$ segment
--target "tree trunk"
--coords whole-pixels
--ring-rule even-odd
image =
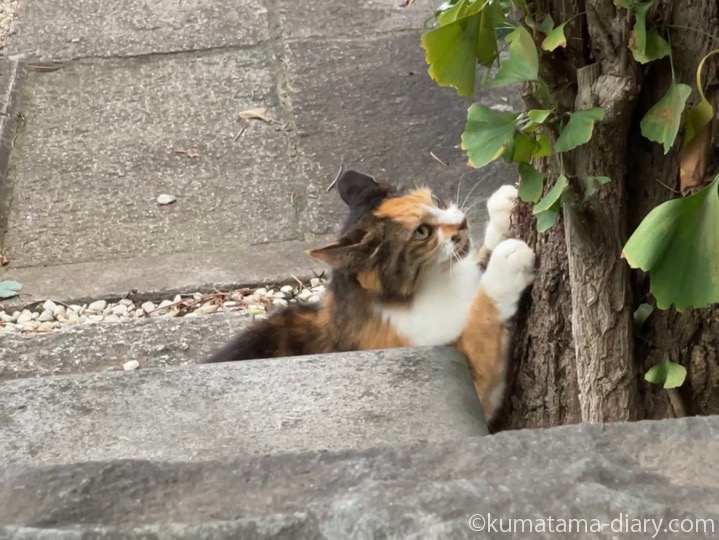
[[[591,142],[563,156],[563,167],[572,184],[571,199],[564,204],[563,219],[544,235],[538,235],[529,207],[519,207],[515,220],[521,237],[535,247],[539,256],[539,273],[529,300],[518,315],[513,343],[513,362],[509,384],[509,397],[496,427],[500,429],[548,426],[582,421],[597,422],[670,417],[683,414],[719,414],[719,309],[653,311],[641,336],[634,336],[632,313],[641,302],[651,303],[648,278],[630,269],[620,257],[624,242],[650,210],[662,202],[677,196],[680,137],[666,157],[660,145],[642,138],[638,124],[648,109],[664,95],[672,76],[669,57],[643,66],[635,62],[627,46],[634,19],[610,0],[545,0],[535,3],[536,21],[549,13],[558,24],[576,16],[566,27],[568,46],[540,57],[540,73],[549,86],[559,113],[601,105],[606,119],[596,125]],[[651,8],[647,26],[663,29],[671,44],[676,80],[695,86],[695,72],[701,58],[719,44],[719,0],[660,0]],[[687,380],[672,399],[667,391],[644,381],[643,374],[665,356],[687,367]],[[719,111],[719,64],[715,56],[706,63],[703,73],[705,94]],[[575,180],[588,175],[605,175],[612,179],[585,203]],[[559,162],[551,159],[539,165],[556,178]],[[537,108],[536,98],[529,93],[525,96],[528,107]],[[708,171],[716,175],[719,151],[714,147],[715,161]],[[696,91],[688,103],[696,102]]]

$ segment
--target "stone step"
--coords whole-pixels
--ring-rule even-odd
[[[486,437],[465,437],[451,441],[337,452],[314,452],[188,463],[137,460],[75,464],[48,467],[6,466],[0,470],[0,537],[14,540],[45,539],[216,539],[315,538],[344,540],[350,538],[530,538],[534,539],[645,538],[715,538],[719,517],[716,501],[719,478],[714,462],[719,438],[719,416],[676,420],[600,425],[578,425],[541,430],[512,431]]]
[[[119,323],[101,323],[78,326],[43,334],[0,334],[0,380],[52,375],[65,375],[104,371],[123,370],[123,363],[137,360],[140,369],[194,364],[201,361],[226,342],[249,321],[245,314],[227,312],[201,316],[173,318],[164,317],[130,320]]]
[[[127,459],[149,459],[173,462],[227,460],[243,456],[319,450],[355,449],[381,445],[443,440],[487,433],[465,358],[449,348],[418,348],[346,353],[195,366],[20,379],[0,382],[0,453],[5,464],[63,464],[89,461]]]

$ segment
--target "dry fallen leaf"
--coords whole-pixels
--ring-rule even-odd
[[[702,185],[706,174],[707,162],[710,153],[711,145],[711,133],[710,129],[704,129],[681,149],[680,176],[682,194],[686,195],[691,189]]]
[[[265,115],[267,111],[266,107],[258,107],[239,112],[239,118],[245,120],[254,119],[258,119],[262,120],[266,122],[271,122]]]
[[[6,253],[4,252],[3,251],[0,255],[0,266],[4,266],[8,265],[10,261]]]

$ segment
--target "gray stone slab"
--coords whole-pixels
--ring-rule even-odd
[[[302,197],[291,194],[304,188],[289,159],[289,136],[276,125],[254,120],[236,142],[233,138],[240,129],[239,112],[250,107],[268,106],[267,116],[280,120],[283,114],[278,106],[268,52],[257,49],[114,60],[77,61],[51,73],[32,73],[23,91],[22,110],[27,118],[12,155],[10,176],[14,178],[14,193],[5,245],[15,266],[53,265],[174,253],[204,251],[217,248],[301,239],[297,216]],[[178,202],[160,207],[155,200],[162,193],[174,195]],[[197,151],[197,157],[186,156],[185,151]]]
[[[328,243],[331,237],[319,237],[309,242],[281,242],[251,246],[229,247],[219,250],[144,256],[122,259],[60,265],[17,268],[13,265],[0,270],[0,279],[13,279],[23,284],[23,296],[3,301],[2,305],[11,311],[34,301],[50,299],[73,303],[81,303],[100,298],[108,299],[119,298],[129,293],[142,298],[165,298],[170,295],[217,289],[227,289],[248,286],[281,283],[293,280],[292,276],[306,280],[327,270],[324,264],[306,255],[306,251]]]
[[[409,8],[403,7],[403,0],[336,0],[332,2],[318,2],[314,0],[278,0],[277,6],[283,37],[291,39],[317,37],[321,38],[330,36],[359,37],[363,38],[369,35],[422,28],[424,24],[433,14],[433,8],[441,4],[442,0],[418,0]]]
[[[124,459],[157,459],[165,461],[229,460],[241,456],[317,450],[335,450],[424,441],[440,441],[458,437],[486,433],[480,407],[465,359],[449,347],[363,352],[238,362],[223,364],[13,380],[0,383],[0,454],[6,464],[59,464],[86,461]]]
[[[0,523],[10,539],[40,538],[215,539],[321,538],[326,540],[356,538],[514,538],[518,539],[715,538],[719,519],[719,477],[713,464],[719,447],[719,419],[715,417],[606,425],[579,425],[543,430],[522,430],[445,442],[341,452],[315,452],[187,464],[138,461],[123,461],[37,468],[11,467],[0,470]],[[636,520],[653,520],[659,534],[649,521],[643,529],[627,530]]]
[[[58,60],[94,56],[120,56],[192,50],[240,45],[251,45],[268,39],[267,12],[261,0],[128,0],[111,4],[103,0],[22,0],[16,23],[16,32],[10,39],[6,47],[8,54],[22,54],[43,59]]]
[[[78,326],[47,334],[0,334],[0,380],[106,371],[121,371],[125,362],[135,360],[139,363],[140,369],[194,364],[209,356],[249,322],[247,315],[235,313],[222,313],[207,316],[172,318],[161,317],[135,320],[119,323],[107,323]]]
[[[428,77],[418,32],[359,39],[294,40],[286,43],[294,119],[299,137],[298,144],[311,182],[308,192],[307,217],[310,229],[317,233],[329,232],[345,213],[337,193],[325,191],[341,164],[366,172],[386,181],[407,185],[429,185],[443,197],[462,202],[468,194],[467,205],[478,202],[469,213],[477,234],[481,232],[486,216],[482,202],[499,185],[517,181],[516,168],[499,161],[478,171],[468,167],[466,155],[458,148],[471,101],[458,98],[452,89],[439,87]],[[485,91],[478,99],[487,104],[507,107],[505,90]],[[449,166],[442,165],[432,157],[432,153]]]

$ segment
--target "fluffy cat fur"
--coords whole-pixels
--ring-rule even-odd
[[[218,362],[346,351],[415,346],[452,345],[466,355],[476,389],[488,421],[492,419],[501,403],[504,392],[508,338],[507,323],[515,314],[520,297],[533,280],[535,255],[523,241],[510,238],[510,216],[518,194],[513,186],[503,186],[492,195],[487,204],[490,218],[481,250],[473,251],[465,214],[453,204],[438,200],[428,188],[420,188],[402,192],[358,172],[348,171],[336,182],[339,194],[350,210],[338,242],[308,253],[332,267],[332,277],[320,304],[293,304],[252,325],[207,361]]]

